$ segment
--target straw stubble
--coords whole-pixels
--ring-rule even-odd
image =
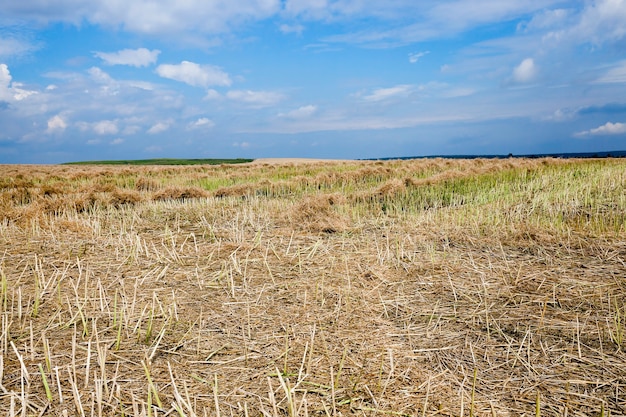
[[[363,415],[566,415],[625,415],[624,385],[626,312],[626,179],[623,161],[499,160],[425,160],[411,161],[279,164],[212,167],[0,167],[0,295],[2,311],[0,378],[0,407],[11,415],[262,415],[266,416]]]

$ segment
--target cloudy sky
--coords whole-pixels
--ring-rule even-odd
[[[426,155],[570,152],[626,149],[626,0],[439,0],[435,1],[389,0],[378,2],[355,0],[0,0],[0,163],[52,163],[90,159],[258,157],[360,158]]]

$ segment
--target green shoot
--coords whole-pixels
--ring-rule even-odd
[[[52,393],[51,392],[46,375],[41,364],[38,365],[42,379],[42,380],[48,401],[51,402],[53,401]]]

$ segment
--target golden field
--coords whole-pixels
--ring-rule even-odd
[[[212,166],[142,167],[116,166],[0,166],[0,407],[3,416],[437,416],[626,416],[626,159],[570,160],[547,159],[463,160],[432,159],[404,161],[281,162]]]

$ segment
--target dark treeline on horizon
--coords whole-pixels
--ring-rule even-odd
[[[492,159],[519,158],[545,158],[547,157],[569,159],[576,158],[626,158],[626,150],[620,151],[585,152],[571,153],[551,153],[523,154],[517,155],[511,153],[507,155],[499,155],[495,154],[491,155],[437,155],[417,156],[395,157],[369,158],[363,160],[394,160],[423,159],[421,158],[430,159],[438,158],[457,159],[479,159],[477,158]]]

